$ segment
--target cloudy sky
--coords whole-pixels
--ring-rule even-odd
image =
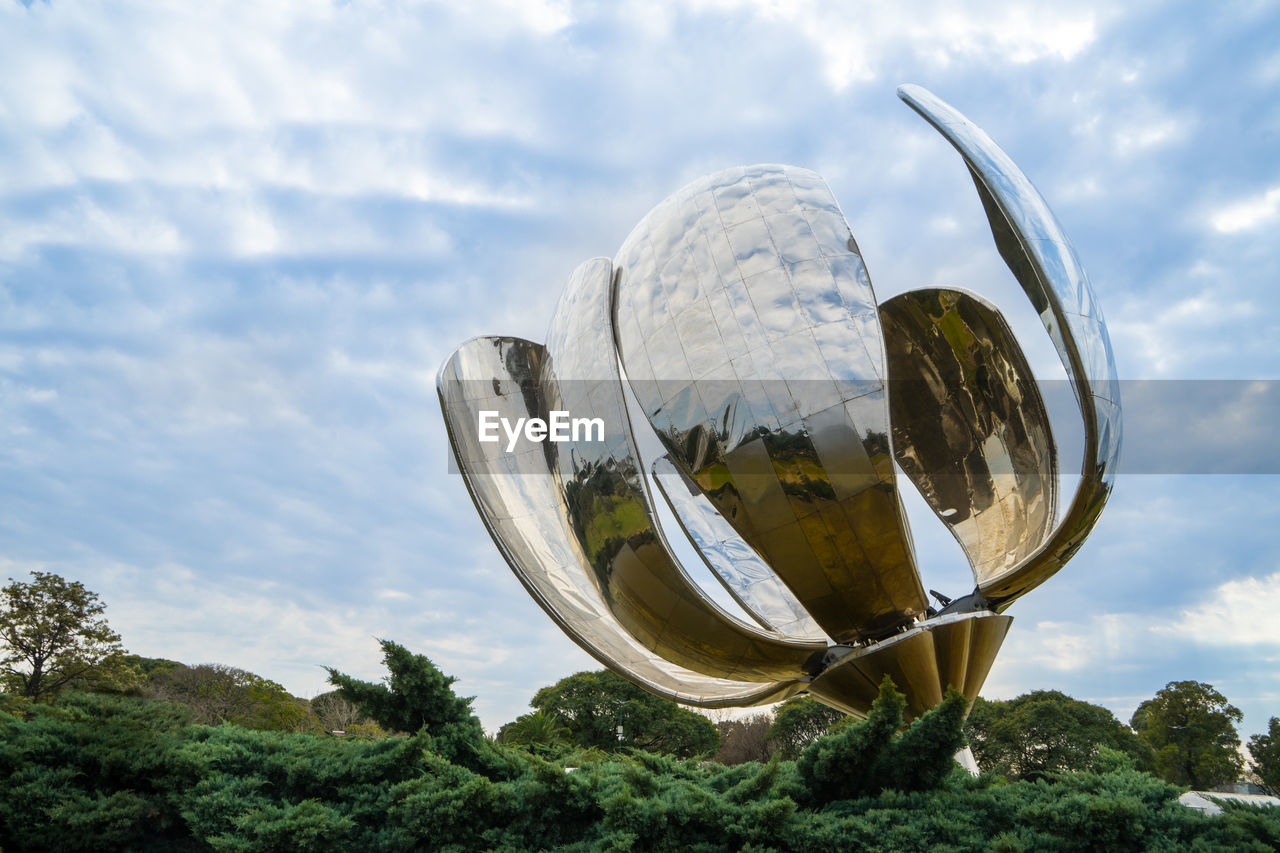
[[[1280,9],[1276,3],[828,3],[743,0],[687,2],[77,3],[0,1],[0,579],[51,570],[97,590],[128,647],[139,654],[244,666],[306,697],[326,690],[321,664],[378,679],[380,636],[425,653],[455,676],[490,730],[522,713],[536,689],[593,664],[528,598],[488,538],[448,460],[433,374],[457,343],[480,333],[541,338],[560,286],[582,259],[612,255],[644,212],[687,181],[725,166],[778,161],[816,169],[842,203],[881,298],[916,286],[957,285],[991,296],[1011,316],[1039,373],[1053,377],[1055,354],[994,249],[972,186],[958,156],[893,94],[904,81],[925,85],[984,127],[1037,183],[1073,239],[1104,307],[1124,380],[1184,380],[1197,402],[1172,416],[1130,395],[1127,464],[1094,535],[1066,570],[1014,606],[1015,625],[984,692],[994,698],[1050,687],[1108,706],[1123,718],[1169,680],[1208,680],[1245,711],[1245,737],[1280,713],[1280,467],[1272,439],[1280,365],[1276,287],[1280,282]],[[934,519],[919,514],[913,525],[925,578],[964,578],[960,552]]]

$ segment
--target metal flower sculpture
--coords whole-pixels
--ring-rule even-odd
[[[1005,608],[1061,568],[1091,530],[1108,496],[1120,442],[1120,412],[1113,358],[1099,308],[1075,252],[1037,190],[985,133],[930,92],[906,85],[898,93],[961,153],[975,181],[1000,253],[1035,307],[1061,358],[1083,416],[1084,460],[1076,491],[1059,517],[1056,450],[1040,391],[1011,330],[994,306],[969,293],[944,289],[912,290],[878,304],[848,224],[822,178],[803,168],[769,165],[730,169],[693,182],[658,205],[632,232],[615,258],[589,260],[571,274],[543,344],[510,337],[479,337],[460,346],[439,372],[438,386],[453,451],[484,522],[518,578],[565,632],[604,664],[661,696],[703,707],[762,704],[803,692],[846,712],[865,714],[885,673],[904,691],[913,717],[939,702],[950,685],[975,698],[1011,623]],[[894,460],[958,540],[971,564],[977,588],[964,598],[931,607],[921,584],[895,478]],[[752,621],[727,613],[692,581],[661,529],[630,423],[623,381],[666,450],[650,473],[688,538]]]

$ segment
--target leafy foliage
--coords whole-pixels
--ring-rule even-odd
[[[555,716],[562,720],[573,742],[580,746],[612,751],[627,747],[688,757],[713,753],[718,745],[718,737],[714,724],[706,718],[650,693],[609,670],[577,673],[537,692],[530,704],[536,709]],[[618,736],[618,726],[623,730],[622,740]]]
[[[66,851],[561,850],[826,851],[978,850],[1129,850],[1270,851],[1280,845],[1280,810],[1230,809],[1212,819],[1176,804],[1178,789],[1134,769],[1061,774],[1048,781],[1006,783],[990,775],[975,779],[949,770],[949,751],[962,735],[958,715],[948,711],[926,715],[905,733],[882,738],[900,709],[889,692],[874,713],[882,716],[876,737],[855,734],[872,722],[857,723],[809,747],[823,756],[805,775],[794,762],[777,760],[728,767],[642,752],[573,761],[577,771],[519,749],[495,748],[500,759],[475,770],[449,761],[436,750],[437,740],[427,733],[367,741],[294,733],[190,725],[188,708],[157,700],[66,692],[53,703],[19,703],[0,715],[0,844],[6,851]],[[849,755],[888,756],[906,766],[888,786],[860,783],[839,794],[821,780],[822,797],[811,795],[817,767],[864,777]]]
[[[355,704],[363,714],[388,731],[412,734],[424,731],[435,739],[437,748],[450,758],[471,766],[488,758],[481,755],[484,736],[479,720],[471,713],[471,698],[458,697],[450,688],[457,678],[444,675],[426,656],[415,654],[390,640],[380,640],[388,673],[384,684],[375,684],[355,679],[329,667],[330,680],[340,696]]]
[[[315,729],[319,724],[308,711],[305,703],[293,697],[279,684],[244,670],[220,664],[202,664],[190,667],[179,664],[161,671],[151,679],[152,692],[158,697],[183,703],[192,709],[194,722],[207,725],[230,723],[251,728],[289,731]]]
[[[1032,778],[1046,773],[1097,769],[1103,747],[1130,755],[1137,768],[1148,769],[1151,765],[1151,749],[1133,732],[1121,723],[1105,708],[1072,698],[1057,691],[1033,691],[1010,700],[990,701],[978,698],[971,709],[966,725],[966,735],[980,768],[1012,778]]]
[[[1154,750],[1154,764],[1157,774],[1171,783],[1205,791],[1237,779],[1243,763],[1238,751],[1240,743],[1235,726],[1243,717],[1242,712],[1210,685],[1194,681],[1169,682],[1155,697],[1140,704],[1133,715],[1131,725]]]
[[[837,723],[846,718],[845,714],[806,696],[788,699],[778,709],[767,738],[776,744],[783,758],[794,759],[809,745],[825,734]]]
[[[0,848],[23,851],[90,851],[565,850],[819,851],[826,850],[1130,850],[1265,851],[1280,848],[1280,811],[1228,806],[1220,817],[1207,818],[1176,803],[1179,789],[1135,769],[1132,757],[1105,745],[1097,747],[1092,771],[1047,773],[1034,782],[960,773],[951,757],[963,741],[964,698],[952,691],[942,704],[903,730],[903,698],[886,678],[867,721],[845,720],[804,748],[799,760],[748,761],[731,766],[634,749],[622,754],[585,745],[575,751],[515,749],[485,741],[468,704],[428,659],[384,642],[389,674],[384,685],[366,684],[332,672],[340,686],[317,709],[351,716],[352,693],[402,731],[417,724],[413,733],[375,739],[331,737],[317,728],[300,732],[253,729],[227,722],[214,726],[193,724],[198,703],[64,691],[47,701],[0,693]],[[626,694],[587,690],[588,677],[542,697],[599,717],[628,708]],[[138,659],[130,668],[173,685],[196,669],[205,678],[228,676],[241,687],[272,683],[230,667],[204,669]],[[527,734],[545,740],[560,735],[561,711],[547,708],[521,719]],[[676,728],[661,705],[637,716]],[[1154,704],[1143,712],[1149,729],[1164,711]]]
[[[557,715],[544,711],[537,711],[521,716],[501,729],[498,738],[504,744],[530,746],[534,745],[551,746],[564,746],[570,743],[569,729]]]
[[[905,697],[894,688],[892,680],[886,675],[866,720],[852,723],[806,747],[797,764],[797,770],[811,800],[819,804],[877,794],[887,788],[903,791],[916,791],[937,787],[948,774],[958,769],[952,757],[965,745],[962,729],[967,701],[958,691],[951,690],[940,705],[922,715],[902,734],[898,735],[904,721]]]
[[[195,779],[188,766],[178,759],[178,748],[190,730],[188,709],[170,703],[68,691],[57,698],[57,704],[31,703],[18,716],[0,713],[0,846],[7,850],[120,850],[146,846],[149,840],[179,838],[187,833],[168,798]]]
[[[444,675],[426,656],[414,654],[392,641],[380,640],[384,653],[383,661],[389,672],[384,684],[375,684],[355,679],[329,667],[330,681],[337,689],[337,693],[360,708],[365,714],[389,730],[412,734],[423,728],[436,729],[451,724],[465,724],[475,720],[470,709],[471,699],[458,697],[450,688],[457,678]]]
[[[726,765],[734,765],[752,761],[767,761],[778,748],[767,739],[772,725],[772,716],[766,713],[758,713],[739,719],[725,720],[715,724],[720,738],[720,746],[713,760]]]
[[[1280,793],[1280,718],[1270,717],[1267,734],[1256,734],[1251,737],[1248,746],[1254,769],[1262,784],[1273,794]]]
[[[55,574],[36,571],[30,584],[12,580],[0,590],[0,688],[34,698],[53,692],[78,680],[85,680],[95,675],[118,689],[124,689],[134,677],[122,664],[123,649],[120,636],[112,630],[103,616],[105,605],[79,582],[69,582]]]
[[[161,658],[150,658],[132,654],[126,654],[123,659],[123,663],[132,669],[145,679],[153,679],[184,665],[177,661]]]

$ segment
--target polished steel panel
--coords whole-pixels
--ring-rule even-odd
[[[500,551],[532,596],[571,638],[601,662],[657,694],[685,703],[709,706],[756,704],[785,698],[800,686],[791,682],[737,682],[703,674],[669,662],[643,646],[627,632],[602,601],[599,590],[586,569],[582,547],[570,536],[568,520],[555,478],[547,475],[544,459],[494,452],[494,446],[476,441],[477,412],[487,408],[512,419],[541,411],[539,380],[546,350],[540,345],[519,338],[476,338],[459,347],[439,372],[438,388],[451,443],[461,472],[481,516]],[[487,383],[498,393],[485,397],[475,392]]]
[[[949,686],[958,689],[972,702],[977,696],[1012,622],[1012,617],[988,612],[945,615],[921,622],[911,629],[879,643],[853,650],[833,663],[808,686],[809,694],[824,703],[858,716],[866,716],[879,691],[879,684],[885,675],[892,676],[896,687],[906,695],[905,717],[914,719],[940,702]]]
[[[826,643],[828,638],[768,565],[736,532],[701,491],[666,455],[653,462],[652,470],[655,483],[695,548],[735,600],[765,627],[794,638]]]
[[[871,283],[843,215],[822,179],[810,171],[788,166],[763,165],[725,170],[688,185],[658,205],[633,231],[616,257],[615,324],[618,346],[630,385],[675,465],[698,485],[719,514],[763,558],[826,634],[843,643],[889,635],[925,612],[927,605],[916,571],[907,522],[897,498],[885,387],[884,353]]]
[[[714,671],[718,677],[748,681],[784,681],[800,675],[804,661],[824,644],[793,641],[736,620],[706,599],[674,560],[652,518],[630,433],[613,351],[599,331],[608,318],[610,263],[602,259],[583,264],[570,280],[549,331],[547,348],[526,342],[499,344],[484,339],[461,348],[439,379],[442,399],[461,466],[491,529],[522,578],[558,563],[548,580],[562,588],[572,586],[580,599],[592,591],[597,601],[644,649],[683,667]],[[601,417],[606,427],[604,440],[530,443],[515,453],[476,440],[479,410],[499,410],[507,417],[546,417],[549,410],[566,410],[577,416]],[[474,362],[494,351],[502,354],[483,365]]]
[[[1020,563],[980,585],[981,592],[1001,609],[1058,571],[1074,553],[1091,530],[1112,489],[1121,439],[1120,420],[1108,415],[1119,410],[1118,382],[1111,345],[1096,297],[1071,244],[1043,198],[1015,163],[979,128],[952,107],[920,86],[901,86],[897,94],[940,132],[959,152],[970,169],[1000,253],[1040,315],[1072,383],[1083,418],[1084,444],[1081,478],[1068,509],[1048,538]]]
[[[899,294],[880,305],[888,358],[895,458],[937,515],[946,523],[967,555],[980,588],[1020,563],[1045,541],[1055,521],[1057,478],[1056,452],[1044,403],[1032,372],[1012,332],[995,307],[979,297],[955,290],[925,289]]]
[[[609,336],[600,332],[608,328],[611,266],[601,258],[579,268],[567,286],[548,333],[549,365],[544,369],[543,384],[556,398],[555,408],[603,418],[606,426],[605,442],[574,442],[543,445],[564,488],[570,521],[607,604],[623,625],[650,649],[676,663],[743,680],[783,679],[796,676],[806,658],[823,644],[786,639],[772,631],[762,631],[727,614],[705,597],[674,558],[653,516],[632,438],[616,361]]]

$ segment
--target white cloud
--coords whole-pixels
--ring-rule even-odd
[[[413,595],[393,590],[367,591],[358,575],[350,578],[340,594],[345,603],[334,605],[321,589],[297,590],[267,577],[227,577],[214,579],[198,568],[171,563],[145,567],[131,564],[85,565],[20,561],[0,557],[0,574],[26,582],[31,570],[50,571],[83,583],[107,605],[106,617],[132,653],[190,663],[215,662],[241,667],[280,682],[293,694],[308,697],[329,689],[325,665],[374,682],[385,676],[377,638],[389,638],[431,658],[444,672],[460,677],[463,694],[486,684],[519,683],[519,674],[534,669],[553,673],[561,661],[589,669],[593,664],[548,622],[532,625],[519,645],[492,641],[493,630],[502,631],[503,617],[472,598],[465,608],[433,609],[428,602],[446,602],[454,593],[419,589]],[[480,696],[476,706],[491,729],[521,713],[533,690],[512,696]],[[519,587],[513,577],[506,586]]]
[[[239,204],[233,206],[227,217],[233,228],[230,241],[230,249],[234,255],[249,256],[268,254],[277,250],[281,245],[280,234],[269,212],[263,206],[246,198]]]
[[[1071,672],[1084,670],[1104,662],[1111,665],[1132,657],[1148,630],[1143,619],[1131,613],[1099,613],[1084,622],[1044,620],[1029,626],[1016,622],[1001,653],[1002,668],[1007,669]]]
[[[1157,627],[1158,632],[1178,635],[1206,645],[1251,646],[1280,646],[1280,620],[1275,617],[1280,611],[1280,571],[1263,577],[1247,577],[1226,582],[1207,594],[1204,603],[1184,611],[1179,619],[1167,627]]]
[[[934,67],[943,68],[958,60],[971,57],[997,57],[1017,65],[1044,59],[1071,60],[1097,38],[1097,13],[1077,6],[1070,9],[1041,8],[1036,9],[997,7],[981,3],[960,4],[924,2],[883,5],[864,4],[842,7],[810,0],[699,0],[694,7],[718,9],[746,9],[771,25],[792,27],[822,56],[826,82],[837,92],[880,78],[885,66],[896,60],[900,51],[909,50]]]
[[[124,3],[109,9],[55,4],[6,4],[0,15],[0,48],[9,72],[0,79],[0,111],[7,128],[0,177],[8,192],[35,192],[96,182],[108,189],[89,187],[60,204],[0,219],[0,258],[15,259],[33,247],[79,245],[167,253],[225,245],[237,256],[288,255],[319,248],[261,198],[264,192],[287,189],[315,196],[386,196],[440,204],[508,210],[533,204],[529,188],[483,174],[468,175],[430,151],[425,140],[434,135],[533,141],[541,135],[522,81],[503,78],[503,51],[513,40],[551,38],[572,21],[566,3],[434,4],[412,10],[293,3],[162,7]],[[388,236],[350,221],[331,223],[319,245],[338,250],[388,250]],[[165,194],[171,207],[158,218],[145,201]],[[174,190],[185,191],[185,209],[172,210]],[[440,235],[422,234],[421,246],[440,247]],[[124,198],[110,186],[131,186]]]
[[[1191,281],[1197,289],[1179,298],[1167,296],[1153,311],[1151,298],[1131,299],[1121,304],[1121,311],[1108,311],[1110,331],[1119,351],[1125,352],[1130,357],[1124,364],[1122,378],[1193,377],[1198,366],[1211,358],[1233,350],[1238,345],[1229,333],[1256,315],[1254,302],[1221,288],[1222,271],[1209,264],[1197,264],[1189,270]]]
[[[169,138],[212,126],[257,129],[283,124],[380,124],[390,127],[446,126],[480,134],[530,129],[531,111],[519,101],[520,86],[477,90],[476,66],[500,57],[503,46],[549,38],[571,22],[565,6],[553,1],[532,3],[501,1],[491,3],[433,4],[400,9],[364,4],[275,3],[190,5],[125,2],[106,8],[35,3],[29,8],[6,7],[0,42],[11,68],[30,69],[31,74],[7,75],[0,88],[10,119],[44,128],[63,126],[85,115]],[[92,50],[61,51],[65,44],[92,45]]]
[[[1280,185],[1270,189],[1259,195],[1226,205],[1211,213],[1209,218],[1212,225],[1218,232],[1233,233],[1254,228],[1272,222],[1280,213]]]
[[[45,217],[28,216],[6,217],[0,214],[0,259],[11,261],[22,257],[36,246],[77,246],[146,256],[169,255],[181,252],[187,245],[179,229],[166,213],[145,202],[108,207],[87,196],[77,196]]]
[[[1115,142],[1117,151],[1122,154],[1135,154],[1160,145],[1166,144],[1186,135],[1186,124],[1170,117],[1165,119],[1153,119],[1116,131]]]
[[[1280,80],[1280,51],[1276,51],[1268,57],[1261,61],[1254,71],[1253,76],[1261,83],[1265,85]]]
[[[572,4],[567,0],[495,0],[496,9],[485,9],[484,14],[488,17],[518,21],[522,25],[540,36],[548,36],[559,32],[573,23]],[[477,4],[482,7],[486,4]]]

